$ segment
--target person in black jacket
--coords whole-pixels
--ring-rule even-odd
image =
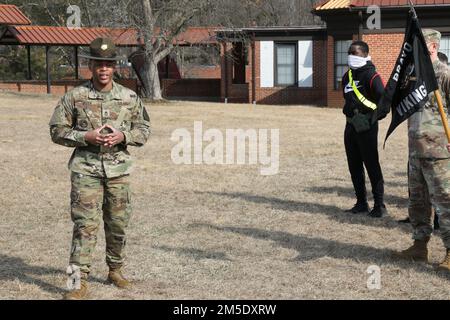
[[[357,200],[356,205],[346,212],[359,213],[369,212],[365,183],[364,165],[368,173],[371,184],[374,201],[374,208],[368,213],[370,217],[378,218],[388,213],[384,201],[384,182],[378,154],[378,121],[388,114],[377,109],[377,105],[384,91],[384,85],[382,80],[370,58],[368,44],[362,41],[354,41],[348,51],[349,70],[343,77],[342,82],[345,101],[343,112],[347,118],[347,122],[344,137],[348,165]]]

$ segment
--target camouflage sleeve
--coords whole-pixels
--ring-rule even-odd
[[[447,67],[446,70],[447,71],[443,73],[441,80],[441,86],[442,90],[445,95],[445,97],[444,97],[447,101],[447,103],[450,103],[450,68]]]
[[[86,131],[78,131],[73,129],[74,125],[74,103],[73,98],[70,93],[64,96],[59,102],[55,109],[49,124],[50,126],[50,133],[52,141],[57,144],[68,147],[79,147],[88,145],[85,139]]]
[[[147,141],[151,133],[150,122],[150,118],[142,101],[138,96],[137,98],[131,119],[131,127],[130,131],[124,131],[125,141],[125,145],[140,147],[144,145]]]

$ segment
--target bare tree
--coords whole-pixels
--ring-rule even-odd
[[[203,13],[209,8],[210,0],[140,0],[136,6],[136,1],[126,0],[83,0],[82,5],[91,24],[107,27],[124,27],[137,29],[138,38],[142,40],[142,48],[134,53],[133,57],[137,56],[143,63],[143,68],[139,73],[144,89],[145,97],[155,100],[162,100],[162,92],[158,69],[158,63],[176,50],[178,46],[177,39],[179,35],[185,31],[195,18]]]
[[[48,21],[54,25],[63,25],[67,15],[66,10],[69,4],[78,5],[82,11],[82,26],[90,26],[135,28],[143,42],[142,48],[139,52],[144,63],[143,72],[140,73],[145,92],[145,96],[157,100],[162,99],[161,87],[158,70],[158,63],[178,48],[177,37],[190,26],[211,26],[233,28],[256,26],[285,26],[313,24],[320,23],[320,19],[314,17],[311,13],[315,0],[141,0],[137,1],[129,0],[42,0],[34,2],[15,0],[3,0],[9,3],[17,4],[26,9],[34,21]],[[69,60],[69,53],[61,52]]]
[[[247,27],[255,25],[262,26],[297,26],[317,24],[321,24],[320,18],[314,16],[311,11],[317,0],[213,0],[210,5],[209,13],[198,17],[195,22],[200,25],[212,25],[228,27]]]
[[[139,29],[145,43],[144,50],[144,65],[142,79],[147,97],[156,100],[162,100],[161,88],[158,71],[158,63],[172,52],[177,45],[177,37],[184,31],[195,16],[200,14],[207,6],[209,0],[167,0],[163,1],[147,0],[141,0],[142,16],[142,23]]]

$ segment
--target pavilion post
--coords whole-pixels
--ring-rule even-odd
[[[79,80],[79,63],[78,50],[78,46],[76,46],[74,47],[75,57],[75,79],[78,80]]]
[[[27,47],[27,68],[27,80],[32,80],[31,65],[31,47],[29,44]]]
[[[47,94],[51,94],[51,83],[50,66],[50,58],[49,56],[50,46],[46,46],[46,67],[47,85]]]
[[[253,35],[251,43],[252,63],[251,61],[252,69],[252,103],[255,104],[256,104],[256,71],[255,67],[256,63],[255,41],[255,39],[254,35]]]

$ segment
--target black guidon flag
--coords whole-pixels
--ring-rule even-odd
[[[385,142],[392,133],[399,125],[422,107],[428,100],[428,94],[438,89],[438,85],[429,53],[424,37],[417,18],[414,12],[410,11],[407,24],[404,41],[402,48],[394,69],[378,106],[380,110],[392,110],[392,120],[385,139]]]

